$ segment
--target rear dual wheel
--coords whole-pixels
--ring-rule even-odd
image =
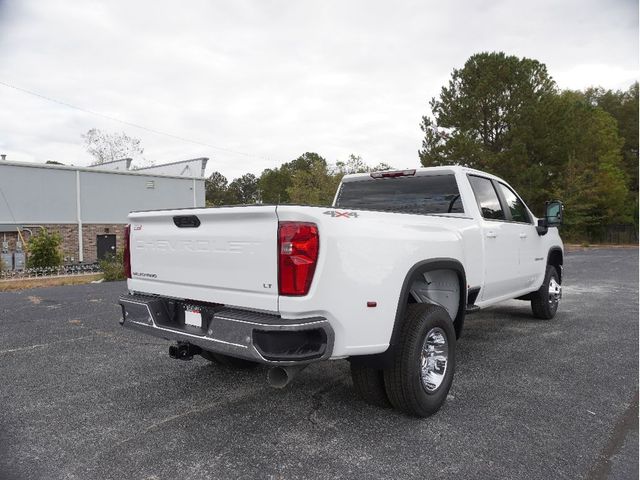
[[[392,407],[387,395],[384,382],[384,374],[382,370],[352,364],[351,365],[351,374],[355,391],[358,397],[365,402],[371,405],[383,408],[388,408]]]
[[[452,382],[455,368],[455,333],[452,322],[447,312],[442,307],[426,304],[413,304],[408,306],[400,337],[400,343],[395,347],[391,368],[379,370],[362,367],[351,367],[352,376],[356,392],[365,402],[378,406],[385,407],[392,406],[410,415],[425,417],[437,412],[444,403]]]

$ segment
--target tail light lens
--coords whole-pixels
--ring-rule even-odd
[[[319,250],[319,236],[317,227],[314,223],[294,222],[280,222],[278,242],[279,254],[279,295],[302,296],[308,293],[314,274],[317,262]]]
[[[124,242],[123,263],[124,271],[126,278],[131,278],[131,272],[130,249],[130,225],[126,225],[124,231]]]

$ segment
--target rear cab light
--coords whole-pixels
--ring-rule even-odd
[[[124,240],[123,263],[123,267],[126,278],[130,279],[132,278],[131,271],[130,248],[130,226],[129,224],[125,226],[124,233]]]
[[[313,223],[303,222],[279,222],[278,235],[278,272],[279,294],[287,296],[303,296],[307,294],[310,288],[315,271],[319,252],[319,235],[317,225]]]
[[[374,172],[369,175],[374,179],[387,178],[394,178],[406,176],[414,176],[416,172],[416,169],[408,169],[410,170],[392,171]]]

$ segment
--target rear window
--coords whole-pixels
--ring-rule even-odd
[[[444,174],[436,175],[376,179],[370,179],[343,183],[337,198],[335,206],[341,208],[383,211],[418,214],[432,214],[465,213],[454,174]]]

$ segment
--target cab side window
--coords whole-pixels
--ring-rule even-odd
[[[512,221],[526,223],[531,223],[531,219],[524,204],[509,187],[499,182],[498,185],[509,209],[511,214]]]
[[[469,179],[480,210],[483,217],[490,220],[506,220],[505,212],[502,209],[498,196],[491,181],[486,178],[473,175],[469,175]]]

